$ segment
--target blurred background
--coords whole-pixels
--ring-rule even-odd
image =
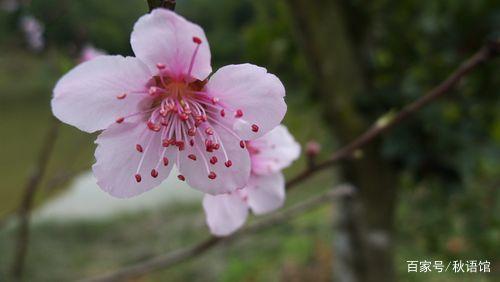
[[[149,275],[137,281],[329,281],[334,277],[343,282],[342,274],[353,273],[363,281],[500,281],[500,65],[498,59],[482,66],[466,77],[455,90],[358,153],[358,159],[345,162],[308,180],[288,194],[286,207],[347,181],[360,189],[355,200],[332,202],[285,223],[210,252],[173,268]],[[281,78],[286,87],[289,110],[284,122],[302,145],[313,139],[323,145],[318,159],[324,159],[365,130],[372,122],[414,100],[446,78],[456,67],[488,41],[500,37],[500,2],[496,0],[455,1],[449,0],[329,0],[241,0],[179,0],[175,11],[205,28],[211,47],[214,69],[227,64],[249,62],[264,66]],[[25,270],[25,281],[71,281],[103,273],[198,241],[208,235],[198,193],[171,178],[154,191],[130,200],[114,200],[97,187],[90,171],[96,137],[63,124],[35,200]],[[0,281],[6,281],[12,264],[17,235],[15,214],[51,123],[50,99],[52,88],[59,77],[77,64],[82,49],[89,44],[110,54],[133,55],[129,43],[129,36],[135,21],[148,10],[146,1],[130,0],[111,1],[91,0],[0,0]],[[491,274],[407,273],[407,260],[448,261],[461,260],[488,260],[491,264]],[[365,237],[366,245],[350,247],[351,259],[341,255],[340,235]],[[285,172],[289,178],[307,166],[304,156]],[[345,218],[364,231],[345,229]],[[358,205],[363,208],[350,216],[348,211]]]

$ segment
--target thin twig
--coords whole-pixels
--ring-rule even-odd
[[[87,280],[82,280],[87,282],[124,281],[135,278],[159,269],[167,268],[204,253],[213,247],[222,243],[226,244],[238,239],[268,228],[279,225],[320,205],[328,202],[337,197],[353,193],[353,188],[347,185],[343,185],[309,199],[283,211],[276,213],[247,226],[247,227],[240,230],[227,237],[216,237],[212,236],[190,247],[155,257],[130,267],[124,268],[116,272]]]
[[[381,135],[401,123],[427,105],[432,102],[443,96],[455,87],[461,79],[482,63],[499,55],[500,53],[500,39],[489,43],[478,51],[450,75],[447,79],[420,98],[404,107],[402,110],[391,118],[382,119],[377,122],[364,133],[347,145],[341,148],[327,160],[307,168],[286,183],[287,191],[316,173],[332,166],[338,162],[352,157],[355,152]],[[232,240],[242,237],[248,233],[258,231],[285,221],[289,216],[285,216],[276,221],[270,221],[273,219],[278,218],[284,214],[280,213],[271,217],[267,220],[259,222],[241,230],[228,237],[223,238],[211,237],[190,247],[162,255],[128,267],[126,267],[113,273],[85,281],[122,281],[134,277],[140,276],[152,271],[163,268],[167,268],[179,263],[195,257],[203,253],[222,242],[226,242]],[[302,204],[308,205],[310,201]],[[319,196],[317,199],[325,196]]]
[[[316,173],[335,164],[340,161],[351,158],[355,152],[389,130],[401,123],[427,105],[443,96],[455,87],[459,83],[461,79],[482,63],[499,55],[500,53],[500,39],[490,42],[478,51],[450,75],[447,79],[420,98],[404,107],[401,111],[392,117],[382,118],[374,124],[366,131],[350,143],[336,151],[330,158],[318,164],[313,167],[309,167],[302,172],[287,182],[287,189],[291,189],[292,187]]]
[[[59,130],[60,122],[54,118],[51,118],[51,124],[46,134],[45,139],[39,153],[38,159],[26,184],[18,212],[19,224],[16,239],[17,239],[16,244],[13,263],[11,271],[12,279],[19,280],[22,278],[29,240],[29,228],[31,211],[36,193],[48,166],[48,163],[52,154]]]

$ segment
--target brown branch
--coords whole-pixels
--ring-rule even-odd
[[[336,152],[327,160],[309,167],[286,183],[287,191],[316,173],[332,166],[342,160],[352,158],[358,150],[384,133],[398,125],[427,105],[432,102],[443,96],[455,87],[460,81],[465,76],[482,63],[499,55],[500,53],[500,40],[496,40],[489,43],[478,51],[450,75],[447,79],[420,98],[406,106],[398,113],[392,117],[386,117],[381,119],[372,126],[364,133],[347,145],[343,147]],[[132,266],[127,267],[110,274],[85,281],[119,281],[143,275],[149,272],[162,268],[167,268],[179,263],[195,257],[203,253],[222,242],[231,241],[244,236],[249,233],[259,231],[283,222],[290,218],[290,213],[294,214],[305,208],[299,208],[305,206],[309,209],[321,199],[330,197],[323,195],[298,205],[290,210],[273,215],[267,219],[248,226],[228,237],[222,238],[210,237],[203,241],[190,247],[162,255]]]
[[[175,11],[176,1],[177,0],[147,0],[150,12],[154,9],[157,8],[165,8],[173,11],[174,9]]]
[[[204,253],[213,247],[222,243],[227,244],[237,239],[248,236],[250,234],[276,226],[287,221],[312,209],[337,197],[353,193],[353,189],[347,185],[343,185],[314,197],[285,210],[271,215],[252,224],[226,237],[216,237],[212,236],[190,247],[178,250],[173,252],[158,256],[132,266],[124,268],[115,272],[109,274],[83,281],[90,282],[99,282],[124,281],[139,277],[150,272],[161,269],[168,268]]]
[[[400,112],[393,116],[383,117],[357,138],[345,146],[336,151],[330,158],[314,166],[306,169],[287,182],[287,190],[316,173],[335,164],[340,161],[352,158],[359,149],[371,142],[378,137],[401,123],[432,102],[443,96],[454,88],[460,81],[464,77],[481,64],[499,55],[500,53],[500,39],[490,42],[478,51],[450,75],[447,79],[420,98],[404,107]]]
[[[24,192],[18,212],[19,223],[16,239],[17,239],[16,244],[13,263],[11,271],[12,278],[15,280],[21,280],[23,273],[29,240],[29,228],[31,211],[36,193],[40,185],[42,179],[47,169],[50,158],[51,157],[58,134],[60,125],[59,121],[52,117],[50,127],[47,132],[36,163],[25,186]]]

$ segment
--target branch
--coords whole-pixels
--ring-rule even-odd
[[[226,237],[216,237],[212,236],[190,247],[155,257],[135,265],[127,267],[112,273],[91,279],[82,281],[89,282],[99,282],[124,281],[135,278],[159,269],[168,268],[204,253],[213,247],[222,243],[228,243],[265,229],[281,224],[322,204],[327,203],[340,196],[348,195],[354,193],[353,188],[347,185],[342,185],[298,204],[281,212],[276,213],[254,223]]]
[[[46,170],[53,151],[55,142],[57,138],[59,130],[60,122],[53,117],[52,117],[50,127],[46,134],[45,139],[42,146],[35,166],[26,184],[22,200],[18,211],[19,225],[13,263],[11,271],[12,278],[19,281],[22,277],[29,239],[29,227],[31,210],[35,196]]]
[[[404,107],[401,111],[392,117],[380,119],[364,133],[347,145],[338,150],[327,160],[309,167],[286,183],[287,191],[316,173],[332,166],[338,162],[353,157],[356,151],[374,140],[379,136],[398,125],[416,113],[425,106],[443,96],[455,87],[461,79],[481,64],[499,55],[500,51],[500,40],[496,40],[489,43],[478,51],[450,75],[447,79],[420,98]],[[318,204],[331,198],[329,194],[319,196],[300,204],[286,211],[276,214],[240,230],[229,237],[220,238],[212,236],[190,247],[155,257],[138,264],[126,267],[113,273],[85,281],[119,281],[143,275],[149,272],[163,268],[167,268],[197,256],[218,245],[222,242],[232,241],[245,236],[250,233],[259,231],[286,221],[293,216],[311,208]],[[335,196],[347,193],[337,190],[333,192]]]
[[[175,11],[176,1],[177,0],[148,0],[149,11],[151,12],[153,9],[158,8],[165,8],[173,11],[174,9]]]
[[[464,77],[481,64],[499,55],[500,53],[500,38],[488,43],[467,60],[446,79],[437,86],[420,98],[404,107],[399,113],[391,117],[383,117],[376,122],[366,131],[350,143],[336,151],[329,159],[312,167],[308,168],[287,182],[287,190],[316,173],[335,164],[340,161],[352,158],[359,149],[368,144],[384,133],[390,130],[404,121],[432,102],[443,96],[454,88],[460,81]]]

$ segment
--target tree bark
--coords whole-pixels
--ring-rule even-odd
[[[317,79],[316,84],[316,90],[322,102],[324,115],[337,139],[343,144],[348,143],[369,125],[356,107],[354,98],[369,94],[366,80],[363,74],[362,61],[357,55],[355,45],[349,36],[349,32],[343,17],[342,9],[337,0],[287,0],[294,22],[300,44],[304,51],[312,72]],[[356,223],[361,226],[346,231],[352,239],[360,234],[354,234],[354,230],[364,230],[361,235],[363,251],[358,254],[363,265],[357,268],[357,277],[363,281],[394,281],[395,277],[392,256],[392,237],[395,204],[396,198],[396,175],[390,165],[382,159],[379,153],[379,145],[376,141],[364,150],[361,158],[342,167],[342,173],[345,178],[359,188],[359,200],[360,210]]]

